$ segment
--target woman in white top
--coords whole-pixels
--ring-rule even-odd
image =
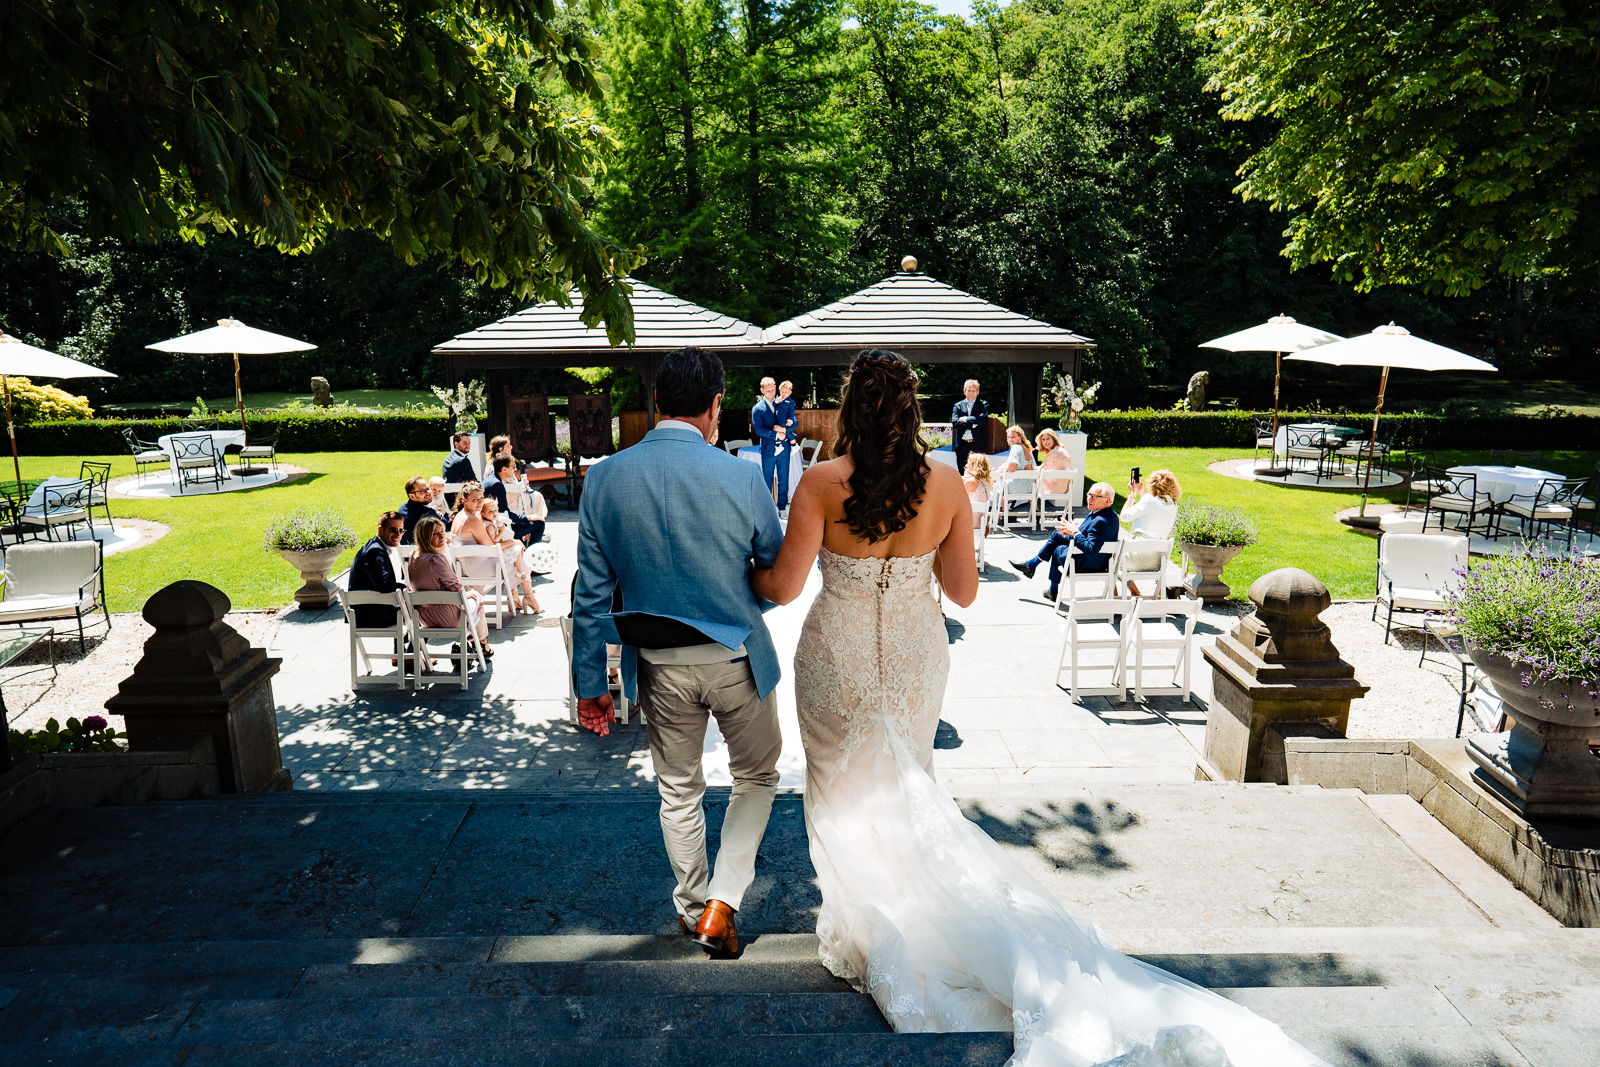
[[[1170,470],[1160,469],[1150,473],[1146,478],[1130,482],[1127,500],[1119,515],[1124,537],[1163,540],[1169,538],[1176,520],[1181,489],[1175,476]],[[1159,553],[1130,553],[1126,564],[1132,570],[1154,570]]]
[[[975,529],[980,528],[986,515],[993,478],[987,456],[974,451],[969,457],[963,483],[973,507]]]
[[[1032,470],[1035,466],[1034,456],[1029,446],[1025,431],[1019,425],[1012,425],[1007,430],[1007,442],[1009,446],[1009,454],[1002,473],[1010,473],[1021,470]]]
[[[498,546],[498,541],[490,532],[482,516],[485,497],[480,483],[468,481],[457,495],[453,511],[451,532],[456,538],[454,543],[463,545],[472,544]],[[490,578],[496,574],[494,560],[479,556],[469,556],[460,559],[460,573],[467,578]]]

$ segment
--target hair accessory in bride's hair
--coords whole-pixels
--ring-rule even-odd
[[[921,418],[916,393],[919,378],[904,356],[882,349],[867,349],[856,355],[842,391],[836,452],[852,456],[851,494],[844,503],[845,522],[852,532],[872,543],[904,528],[915,513],[924,492],[929,470],[925,456],[927,447],[921,438]]]

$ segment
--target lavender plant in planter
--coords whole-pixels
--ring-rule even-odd
[[[1249,517],[1236,508],[1212,505],[1185,505],[1178,513],[1172,532],[1172,538],[1197,573],[1189,581],[1190,591],[1208,604],[1227,600],[1232,590],[1220,579],[1224,568],[1235,556],[1258,539],[1257,527]]]
[[[1472,567],[1449,599],[1473,660],[1502,697],[1514,725],[1508,733],[1477,735],[1469,740],[1467,752],[1476,765],[1475,779],[1508,806],[1527,817],[1562,816],[1600,817],[1600,760],[1590,751],[1590,740],[1600,739],[1600,559],[1556,556],[1537,544],[1524,551],[1492,558]]]
[[[300,572],[303,584],[294,594],[295,600],[303,610],[323,610],[334,603],[335,589],[326,581],[329,570],[342,553],[356,543],[355,533],[332,511],[298,510],[281,517],[266,531],[265,548],[275,552]]]

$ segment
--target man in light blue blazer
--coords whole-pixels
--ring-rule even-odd
[[[678,883],[672,896],[683,930],[714,955],[739,954],[734,917],[754,877],[755,859],[775,795],[782,742],[774,692],[781,673],[773,643],[760,615],[765,608],[748,586],[749,568],[773,565],[783,536],[772,496],[757,467],[709,444],[716,431],[725,379],[720,359],[697,348],[676,350],[663,361],[656,378],[656,408],[663,420],[641,441],[589,469],[579,511],[578,573],[573,603],[574,661],[581,727],[606,736],[613,713],[605,663],[607,642],[621,642],[623,691],[644,705],[661,802],[660,814],[666,851]],[[727,743],[733,784],[714,870],[707,860],[701,756],[708,720],[714,716]],[[620,590],[622,610],[613,610],[613,595]]]

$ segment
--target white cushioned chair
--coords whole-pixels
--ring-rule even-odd
[[[1375,599],[1372,617],[1374,621],[1380,605],[1387,605],[1385,637],[1386,644],[1391,631],[1395,611],[1424,613],[1444,610],[1449,606],[1445,594],[1461,581],[1456,571],[1465,571],[1469,564],[1469,543],[1467,537],[1437,534],[1410,534],[1392,533],[1379,538]]]
[[[83,619],[98,609],[104,614],[108,631],[110,627],[109,611],[105,603],[102,552],[99,541],[83,540],[53,543],[36,542],[14,545],[5,551],[2,581],[4,598],[0,603],[0,623],[16,624],[61,619],[73,619],[77,623],[81,651],[86,647]]]

